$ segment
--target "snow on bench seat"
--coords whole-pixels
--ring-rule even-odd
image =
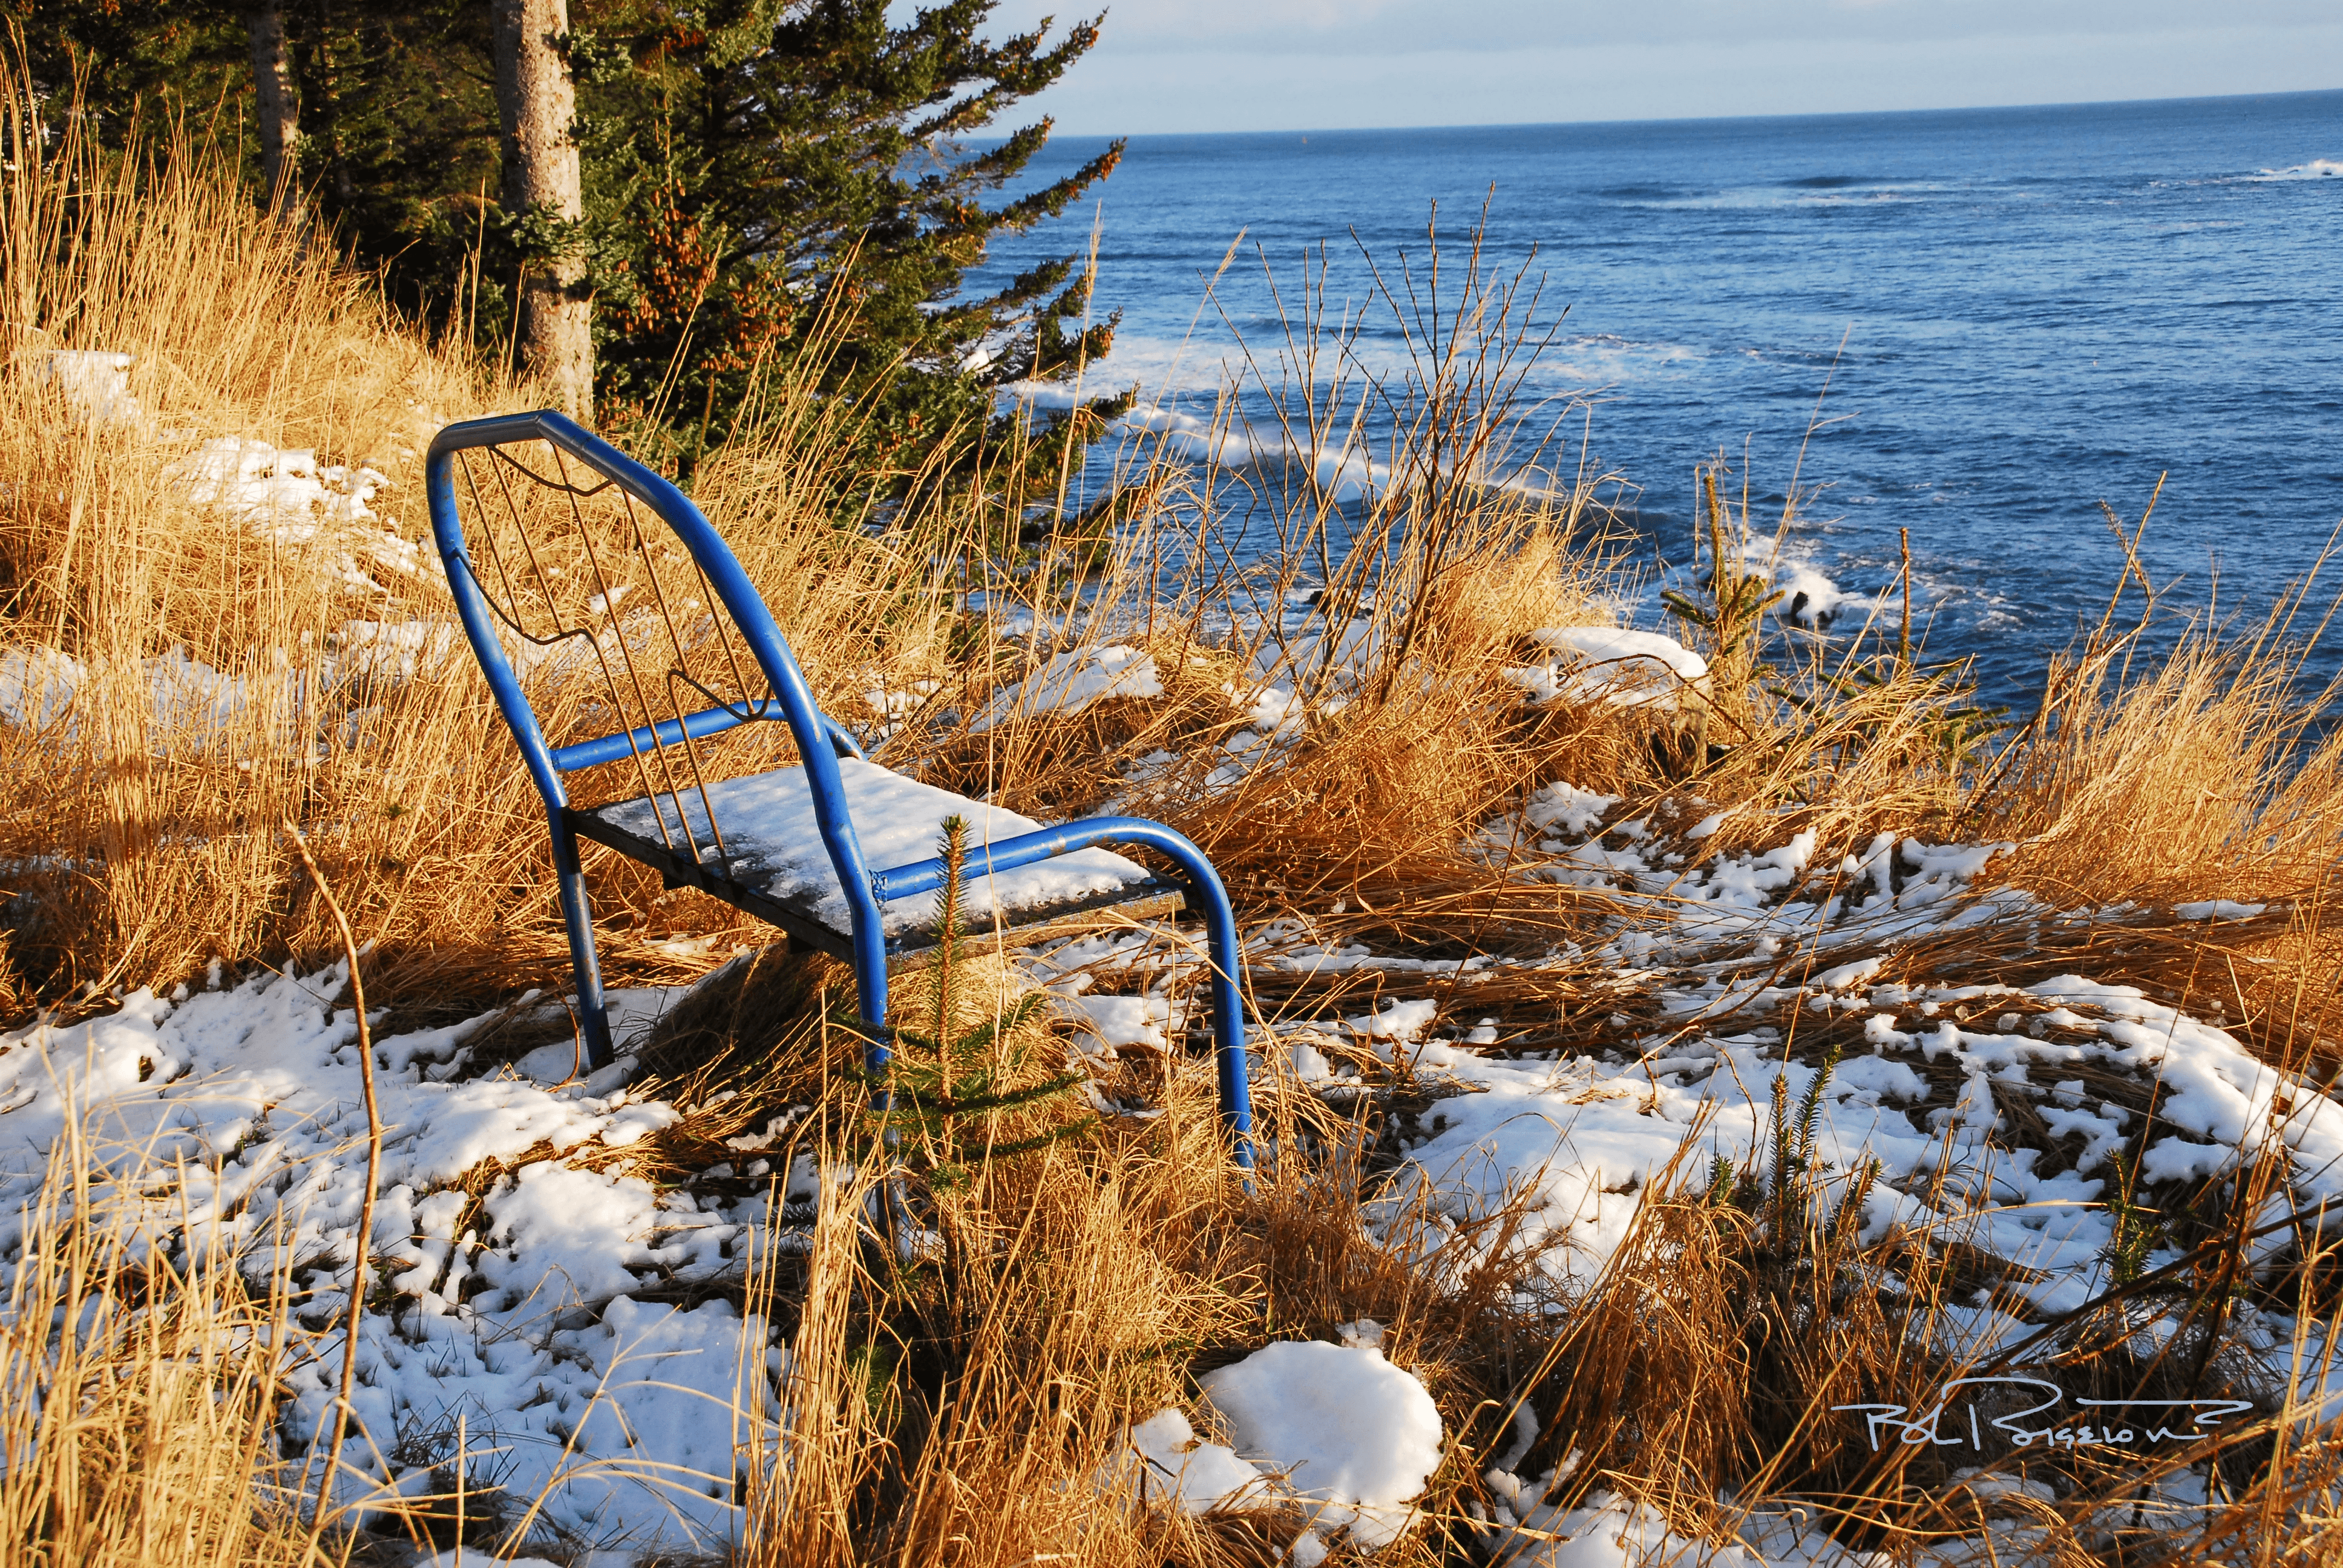
[[[990,875],[981,875],[983,844],[1014,838],[1044,826],[1024,816],[909,779],[864,760],[844,756],[838,760],[849,808],[866,865],[880,870],[930,859],[941,853],[944,820],[958,814],[969,823],[969,871],[962,903],[964,922],[978,930],[1159,885],[1137,862],[1096,847]],[[850,930],[850,910],[821,839],[804,769],[794,768],[708,786],[726,856],[719,858],[699,790],[639,798],[579,814],[580,830],[607,842],[597,822],[651,847],[667,843],[688,858],[678,811],[707,867],[744,889],[802,912],[834,933]],[[892,940],[933,925],[937,894],[925,891],[892,900],[881,907],[884,933]]]

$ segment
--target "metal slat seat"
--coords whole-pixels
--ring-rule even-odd
[[[709,784],[705,802],[697,790],[642,797],[571,814],[578,833],[659,869],[670,885],[696,887],[781,929],[802,946],[851,960],[853,941],[850,904],[820,837],[813,791],[805,769],[793,768]],[[925,859],[940,840],[946,819],[958,815],[969,824],[962,911],[963,930],[995,931],[1027,944],[1060,930],[1097,925],[1106,910],[1128,920],[1170,915],[1184,908],[1183,890],[1121,855],[1096,847],[1000,871],[987,869],[987,847],[1041,829],[1041,823],[892,772],[866,760],[847,756],[838,762],[847,809],[865,857],[885,863]],[[934,950],[937,937],[935,896],[916,891],[889,900],[879,909],[890,970],[915,966]]]
[[[580,1029],[589,1062],[607,1066],[613,1054],[578,840],[595,840],[779,927],[791,941],[850,961],[874,1076],[888,1066],[887,984],[890,972],[920,962],[937,945],[935,893],[947,875],[937,849],[948,817],[968,822],[962,928],[1030,942],[1064,930],[1191,910],[1205,921],[1221,1110],[1240,1166],[1252,1165],[1250,1094],[1237,975],[1242,956],[1227,893],[1206,856],[1181,833],[1147,819],[1102,816],[1051,827],[911,779],[867,759],[857,738],[823,712],[757,588],[706,517],[673,485],[557,412],[538,411],[448,425],[431,443],[425,477],[436,542],[463,628],[544,805],[577,982]],[[607,785],[613,769],[633,780],[628,799],[584,807],[573,802],[565,778],[591,770]],[[1177,878],[1159,874],[1108,847],[1144,848],[1172,862]],[[766,763],[728,772],[727,757]]]

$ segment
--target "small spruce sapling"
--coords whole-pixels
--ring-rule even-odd
[[[2158,1238],[2157,1211],[2137,1203],[2135,1189],[2137,1169],[2124,1172],[2106,1206],[2114,1221],[2103,1255],[2108,1266],[2111,1283],[2118,1287],[2136,1283],[2145,1272],[2148,1255]]]
[[[1825,1052],[1800,1101],[1795,1117],[1788,1113],[1786,1070],[1776,1076],[1773,1087],[1773,1166],[1770,1192],[1774,1246],[1777,1255],[1788,1256],[1799,1249],[1811,1217],[1810,1207],[1818,1165],[1815,1153],[1824,1095],[1841,1057],[1841,1047],[1835,1040]]]
[[[931,1193],[965,1189],[985,1165],[995,1160],[1031,1151],[1081,1132],[1096,1123],[1094,1114],[1073,1118],[1025,1137],[1003,1138],[1000,1120],[1010,1113],[1071,1096],[1085,1080],[1081,1070],[1063,1071],[1027,1083],[1035,1048],[1022,1031],[1048,1001],[1045,991],[1030,991],[1005,1009],[954,1032],[961,972],[967,822],[957,815],[944,821],[940,849],[946,874],[938,896],[937,953],[933,967],[933,1005],[925,1029],[896,1028],[890,1067],[873,1086],[891,1091],[887,1110],[875,1115],[874,1138],[882,1144],[891,1138],[907,1170],[922,1178]]]
[[[1704,1194],[1703,1201],[1713,1206],[1722,1206],[1732,1201],[1740,1172],[1730,1159],[1719,1152],[1713,1154],[1710,1166],[1708,1185]]]
[[[1758,663],[1758,648],[1765,614],[1785,597],[1747,562],[1748,528],[1745,518],[1735,520],[1722,497],[1715,467],[1706,467],[1699,475],[1705,532],[1705,571],[1694,577],[1692,592],[1668,588],[1661,595],[1666,613],[1699,633],[1708,650],[1712,692],[1721,696],[1735,694],[1769,672]],[[1696,534],[1695,558],[1702,553]]]

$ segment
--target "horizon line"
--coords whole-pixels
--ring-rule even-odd
[[[1996,114],[2020,111],[2089,110],[2227,103],[2267,99],[2343,96],[2343,84],[2329,87],[2139,98],[2075,99],[1891,109],[1813,110],[1767,114],[1723,115],[1638,116],[1576,120],[1508,120],[1442,124],[1422,123],[1371,126],[1337,126],[1133,132],[1051,131],[1048,140],[1135,141],[1182,138],[1264,136],[1368,136],[1396,133],[1583,128],[1648,126],[1721,125],[1821,120],[1845,120]],[[990,133],[965,138],[970,143],[1006,139],[1009,133]]]

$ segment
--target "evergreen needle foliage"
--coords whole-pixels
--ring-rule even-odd
[[[1060,178],[991,207],[980,199],[1018,177],[1047,139],[1046,120],[984,146],[970,145],[1017,101],[1054,83],[1097,39],[1095,21],[983,38],[993,0],[952,0],[890,24],[883,0],[730,0],[689,15],[637,0],[602,0],[575,9],[572,53],[589,120],[584,145],[606,393],[615,416],[668,428],[690,449],[725,434],[767,360],[792,361],[825,316],[854,323],[844,342],[822,347],[818,385],[853,401],[862,416],[856,468],[870,497],[897,498],[926,483],[1007,488],[1015,503],[1059,473],[1066,441],[1093,439],[1130,400],[1111,394],[1023,430],[1021,415],[993,413],[996,390],[1015,381],[1060,379],[1108,352],[1113,322],[1089,323],[1090,279],[1071,256],[1054,259],[984,290],[963,287],[992,240],[1058,215],[1120,161],[1120,141]]]
[[[1771,1171],[1766,1189],[1773,1250],[1778,1257],[1796,1256],[1807,1247],[1812,1200],[1821,1175],[1815,1151],[1825,1093],[1841,1056],[1842,1046],[1835,1040],[1827,1046],[1794,1114],[1789,1106],[1786,1071],[1776,1075],[1772,1085],[1771,1137]],[[1835,1231],[1840,1214],[1835,1214],[1829,1231]],[[1713,1173],[1712,1191],[1719,1178]]]
[[[478,0],[419,0],[395,7],[321,0],[280,8],[299,129],[297,177],[325,240],[378,276],[405,316],[509,363],[519,269],[557,253],[582,259],[594,305],[598,423],[642,457],[680,472],[755,419],[779,383],[850,405],[857,434],[840,516],[894,507],[924,489],[984,489],[1017,518],[1063,471],[1068,446],[1096,440],[1132,396],[1114,391],[1045,414],[994,408],[1002,387],[1066,379],[1108,354],[1114,319],[1091,320],[1091,277],[1071,255],[971,289],[991,241],[1058,216],[1118,164],[1122,143],[1005,200],[988,200],[1023,174],[1049,137],[1046,119],[1001,134],[1001,118],[1056,81],[1097,42],[1096,18],[987,36],[996,0],[950,0],[892,22],[885,0],[724,0],[689,8],[654,0],[572,0],[561,46],[576,85],[586,216],[576,223],[502,205],[490,7]],[[223,0],[0,0],[51,126],[79,118],[111,146],[190,122],[241,154],[246,184],[259,189],[259,149],[239,128],[252,119],[248,6]]]
[[[1891,738],[1910,752],[1950,769],[1970,763],[1986,743],[2009,726],[2008,708],[1977,703],[1973,658],[1920,664],[1905,656],[1888,655],[1839,668],[1814,670],[1809,690],[1769,686],[1768,691],[1818,725],[1838,722],[1851,744],[1877,744]]]
[[[879,1141],[894,1140],[898,1156],[936,1192],[964,1189],[988,1162],[1042,1148],[1089,1129],[1097,1119],[1088,1114],[1021,1134],[1002,1123],[1013,1112],[1042,1109],[1072,1094],[1085,1076],[1073,1070],[1035,1079],[1035,1038],[1027,1029],[1048,1003],[1048,992],[1035,990],[962,1028],[964,959],[962,914],[967,821],[955,815],[944,821],[940,849],[947,873],[938,897],[938,949],[932,970],[932,1003],[926,1029],[895,1028],[891,1062],[872,1086],[887,1097],[874,1118]]]
[[[1715,689],[1720,691],[1739,690],[1763,673],[1755,657],[1765,614],[1785,597],[1748,562],[1746,518],[1735,519],[1721,495],[1716,467],[1700,470],[1704,537],[1696,541],[1696,559],[1705,558],[1693,593],[1669,588],[1661,596],[1667,613],[1689,628],[1707,648]]]
[[[2111,1282],[2119,1287],[2137,1282],[2145,1271],[2148,1254],[2159,1238],[2160,1227],[2156,1211],[2140,1203],[2135,1194],[2137,1171],[2126,1171],[2106,1203],[2114,1225],[2104,1251]]]

